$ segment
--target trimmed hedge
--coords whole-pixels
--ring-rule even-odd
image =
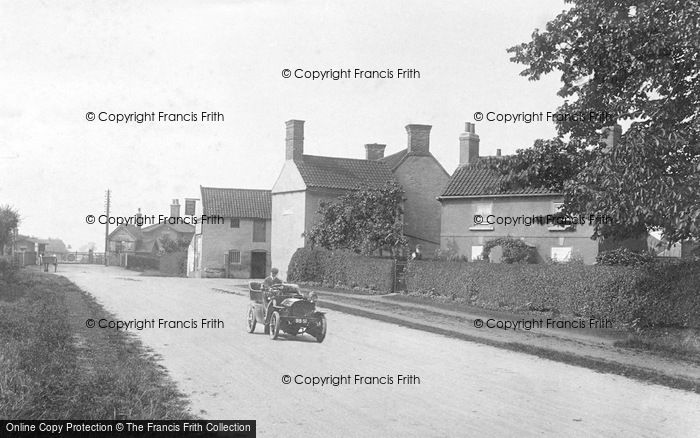
[[[612,266],[616,265],[629,266],[639,266],[651,263],[655,260],[653,255],[647,252],[646,253],[631,251],[630,249],[624,247],[602,252],[596,256],[596,264],[601,265],[607,265]]]
[[[549,312],[575,317],[608,319],[617,327],[632,327],[639,328],[659,326],[700,328],[700,262],[687,262],[668,264],[657,263],[643,267],[570,264],[537,265],[471,263],[436,261],[411,261],[408,267],[406,282],[409,293],[450,299],[489,309],[525,310]]]
[[[187,252],[173,252],[171,253],[167,253],[159,257],[159,266],[158,268],[161,273],[166,275],[184,277],[186,276],[187,262]]]
[[[126,267],[127,269],[140,271],[147,270],[159,270],[160,266],[160,262],[158,257],[152,256],[134,255],[130,254],[127,256]]]
[[[390,259],[368,257],[359,255],[346,251],[330,251],[319,249],[299,248],[292,257],[289,264],[287,276],[287,281],[295,283],[304,282],[316,282],[328,287],[359,288],[384,292],[392,292],[394,261]]]

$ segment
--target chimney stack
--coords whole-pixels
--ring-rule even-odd
[[[290,120],[286,122],[286,160],[301,160],[303,154],[304,132],[304,121],[300,120]]]
[[[139,207],[138,210],[135,216],[136,216],[136,224],[138,228],[141,228],[143,224],[142,219],[143,216]]]
[[[372,143],[374,144],[365,144],[364,146],[366,150],[366,160],[378,160],[384,157],[384,154],[386,146],[385,144]]]
[[[178,199],[173,199],[171,206],[171,211],[170,216],[173,217],[180,217],[180,207]]]
[[[479,136],[475,132],[475,124],[466,121],[465,126],[465,132],[461,134],[459,138],[460,146],[460,159],[459,164],[461,165],[475,162],[479,157]]]
[[[501,156],[501,150],[500,148],[496,150],[496,156],[499,157]]]
[[[408,154],[425,155],[429,154],[429,145],[431,125],[410,124],[405,127],[408,134]]]
[[[612,150],[619,142],[621,138],[622,133],[622,129],[619,124],[615,124],[615,125],[604,128],[602,132],[603,140],[606,144],[605,150]]]

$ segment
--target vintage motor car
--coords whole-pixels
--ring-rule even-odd
[[[247,315],[247,329],[249,333],[253,333],[258,323],[263,325],[265,334],[269,334],[270,339],[275,340],[282,332],[292,336],[306,333],[315,338],[318,343],[323,342],[326,336],[327,324],[324,312],[318,311],[316,307],[317,296],[315,292],[311,292],[306,295],[301,294],[298,286],[294,284],[280,284],[274,285],[270,288],[265,288],[261,282],[249,282],[250,302]]]

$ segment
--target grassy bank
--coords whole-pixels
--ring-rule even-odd
[[[0,272],[0,419],[60,419],[69,418],[92,419],[181,419],[194,417],[187,410],[187,403],[163,369],[136,339],[122,332],[86,327],[86,319],[114,318],[87,294],[65,278],[49,274],[33,273],[9,274]]]
[[[619,347],[644,351],[649,351],[669,357],[700,363],[700,330],[694,329],[664,328],[657,328],[653,329],[649,329],[634,333],[630,333],[626,340],[618,341],[614,344]]]

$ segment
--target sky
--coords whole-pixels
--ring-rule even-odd
[[[432,124],[430,151],[451,174],[459,160],[459,136],[466,122],[475,122],[474,112],[510,113],[552,111],[563,102],[556,94],[560,84],[556,73],[532,83],[518,73],[525,67],[510,62],[506,48],[528,40],[534,28],[542,28],[565,7],[563,0],[477,1],[223,1],[0,1],[0,205],[10,204],[21,213],[20,233],[43,238],[60,238],[74,250],[85,250],[90,241],[104,249],[104,225],[86,223],[86,216],[103,214],[105,189],[112,190],[112,216],[132,216],[139,207],[144,214],[168,214],[172,199],[200,198],[199,186],[270,189],[284,163],[285,120],[305,119],[305,154],[364,158],[366,143],[387,143],[386,155],[405,148],[407,123]],[[549,122],[511,123],[476,121],[482,155],[508,154],[556,134]],[[345,69],[369,70],[418,69],[420,78],[318,80],[284,78],[281,71]],[[123,123],[85,119],[87,113],[123,114],[161,112],[186,114],[208,112],[223,113],[223,121]]]

